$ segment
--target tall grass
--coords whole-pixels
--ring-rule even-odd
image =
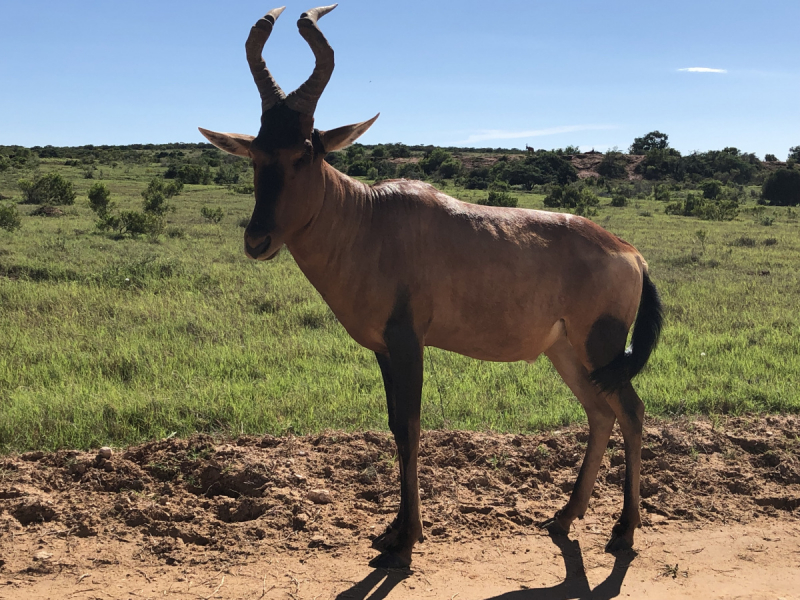
[[[252,199],[218,186],[188,186],[166,218],[175,236],[116,239],[95,231],[85,192],[92,182],[80,179],[81,170],[42,160],[42,172],[57,170],[75,182],[79,201],[60,219],[28,216],[33,207],[21,207],[23,228],[11,234],[0,230],[0,450],[126,444],[167,435],[206,431],[253,433],[311,432],[329,428],[359,429],[386,428],[384,391],[373,355],[352,341],[285,251],[268,264],[250,261],[243,256],[240,222],[252,211]],[[667,318],[662,344],[635,383],[651,414],[720,413],[800,411],[800,347],[800,226],[782,210],[767,209],[775,224],[765,227],[744,210],[734,221],[717,223],[663,214],[663,203],[641,199],[624,208],[601,206],[594,220],[640,248],[665,301]],[[583,419],[582,410],[544,357],[534,365],[484,363],[434,349],[426,350],[423,426],[529,432]],[[158,169],[151,164],[105,168],[105,181],[120,209],[139,209],[143,188]],[[0,194],[18,197],[13,172],[0,173]],[[209,223],[199,211],[203,207],[223,207],[225,215],[220,225]],[[521,206],[541,208],[543,196],[513,192]],[[473,202],[487,193],[450,188],[445,191]],[[701,244],[695,233],[699,227],[707,232]],[[737,244],[740,238],[751,238],[753,245]]]

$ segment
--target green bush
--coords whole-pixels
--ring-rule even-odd
[[[205,206],[200,209],[201,216],[210,222],[215,224],[220,223],[224,216],[224,213],[221,207],[211,208]]]
[[[738,213],[739,209],[738,203],[735,199],[727,198],[721,196],[713,200],[692,193],[688,193],[684,201],[679,200],[666,206],[664,211],[668,214],[695,217],[705,220],[725,221],[734,219]]]
[[[198,184],[207,185],[212,182],[212,174],[209,165],[187,164],[181,166],[178,170],[176,179],[186,184]]]
[[[445,179],[451,179],[459,174],[463,167],[461,161],[453,157],[450,157],[441,164],[438,169],[438,174]]]
[[[665,184],[654,184],[653,189],[654,200],[666,202],[670,201],[671,197],[668,186]]]
[[[150,182],[147,189],[142,192],[144,212],[155,215],[164,215],[170,208],[167,202],[168,199],[178,195],[183,190],[183,181],[178,179],[169,182],[159,177],[155,177]]]
[[[32,204],[63,205],[73,205],[76,197],[72,182],[68,181],[57,173],[51,173],[32,181],[25,179],[19,179],[18,185],[23,194],[24,200],[22,202]]]
[[[446,161],[450,160],[454,157],[448,152],[438,147],[435,148],[422,159],[419,161],[419,165],[425,174],[430,175],[438,171],[440,166]]]
[[[595,213],[595,207],[599,205],[599,199],[592,191],[585,187],[576,185],[571,185],[565,186],[555,185],[544,199],[544,206],[550,208],[570,208],[575,209],[576,213],[582,215],[590,215]]]
[[[424,178],[424,174],[420,166],[416,163],[408,162],[400,165],[397,170],[397,176],[401,178],[420,180]]]
[[[776,162],[778,161],[777,157],[773,154],[766,154],[765,157],[765,162]]]
[[[0,229],[4,229],[10,232],[13,232],[21,227],[21,219],[18,213],[16,206],[12,205],[0,205]]]
[[[608,151],[601,162],[598,166],[597,171],[601,176],[611,179],[619,179],[627,177],[626,162],[621,152]]]
[[[242,183],[233,187],[233,191],[238,194],[249,195],[254,194],[254,184],[250,183]]]
[[[519,201],[509,193],[500,191],[489,191],[488,197],[477,202],[480,205],[500,207],[517,207]]]
[[[523,159],[511,160],[500,158],[490,169],[489,179],[506,181],[509,185],[519,185],[529,190],[535,185],[541,185],[551,183],[564,185],[577,180],[577,171],[570,163],[554,152],[538,152]]]
[[[800,161],[800,145],[792,147],[789,150],[789,154],[787,158],[787,160],[789,160]]]
[[[233,185],[239,182],[240,175],[237,169],[232,165],[226,165],[222,164],[219,168],[214,178],[214,182],[219,185]]]
[[[770,205],[781,206],[793,206],[800,205],[800,170],[796,169],[778,169],[769,175],[764,182],[762,186],[762,196]]]
[[[619,193],[614,193],[612,197],[610,205],[613,207],[625,207],[628,203],[628,199],[623,195]]]
[[[110,200],[110,191],[105,184],[97,182],[93,185],[88,192],[89,206],[99,217],[105,216],[112,207]]]
[[[11,163],[10,159],[5,156],[1,155],[0,156],[0,172],[1,172],[5,171],[11,167]]]
[[[713,200],[718,198],[722,192],[723,187],[722,182],[715,180],[707,180],[702,182],[699,186],[699,188],[702,192],[704,198],[708,199]]]
[[[371,162],[367,160],[357,160],[349,165],[347,169],[347,175],[355,177],[362,177],[366,176],[368,172],[371,167]]]
[[[119,231],[123,234],[137,235],[141,234],[154,235],[158,235],[163,229],[163,219],[159,216],[155,214],[150,214],[133,211],[121,211],[119,218]]]

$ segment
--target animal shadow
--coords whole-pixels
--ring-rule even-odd
[[[566,535],[550,534],[551,539],[559,548],[564,560],[566,573],[565,580],[556,586],[528,589],[506,593],[486,600],[609,600],[616,597],[620,594],[621,587],[630,565],[637,554],[632,550],[615,553],[615,562],[611,572],[605,580],[592,590],[586,575],[583,558],[579,542],[570,540]]]
[[[336,600],[384,600],[394,588],[404,579],[411,575],[412,571],[408,569],[375,569],[361,581],[336,596]]]

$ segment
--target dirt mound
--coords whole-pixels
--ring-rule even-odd
[[[60,536],[120,540],[137,543],[138,552],[168,564],[229,564],[263,552],[265,547],[292,552],[316,548],[336,553],[379,534],[396,511],[399,498],[394,444],[389,434],[370,432],[353,434],[337,433],[303,437],[245,437],[229,442],[204,435],[153,442],[118,452],[108,461],[91,452],[32,453],[0,459],[0,565],[13,563],[13,536],[55,528]],[[704,522],[747,522],[757,517],[780,515],[782,519],[796,519],[800,498],[800,464],[796,455],[800,440],[800,418],[768,417],[764,419],[732,419],[716,426],[706,420],[670,422],[650,421],[646,427],[643,454],[642,503],[645,526],[668,520]],[[587,427],[573,427],[541,435],[502,435],[448,431],[423,432],[420,462],[420,479],[427,543],[435,543],[525,532],[563,505],[574,482],[588,435]],[[612,437],[589,510],[606,535],[620,509],[624,466],[621,437]]]
[[[58,217],[64,216],[64,211],[56,207],[50,206],[41,206],[30,213],[30,216]]]

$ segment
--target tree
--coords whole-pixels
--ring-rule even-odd
[[[57,173],[51,173],[31,181],[23,178],[18,181],[18,185],[23,193],[25,203],[35,204],[58,205],[73,205],[76,197],[72,182],[68,181]]]
[[[98,216],[102,218],[106,216],[112,206],[110,200],[110,192],[105,184],[98,182],[93,185],[88,192],[89,206]]]
[[[183,188],[183,182],[179,180],[168,182],[159,177],[155,177],[150,182],[147,189],[142,192],[143,202],[143,209],[145,213],[161,216],[165,214],[170,208],[166,200],[179,194]]]
[[[699,188],[702,192],[704,198],[713,200],[719,197],[722,191],[723,187],[722,182],[715,180],[706,180],[699,185]]]
[[[766,154],[765,157],[765,162],[776,162],[778,161],[777,157],[773,154]]]
[[[789,151],[788,159],[794,160],[796,161],[800,161],[800,144],[799,146],[795,146],[790,148]]]
[[[633,143],[629,149],[629,154],[638,155],[643,155],[653,150],[664,150],[669,147],[668,140],[668,135],[657,131],[652,131],[644,136],[635,138]]]
[[[800,170],[796,169],[778,169],[769,175],[764,182],[762,186],[762,197],[772,205],[783,206],[795,206],[800,204]]]
[[[10,232],[20,228],[21,226],[21,220],[15,205],[0,205],[0,229],[5,229]]]

